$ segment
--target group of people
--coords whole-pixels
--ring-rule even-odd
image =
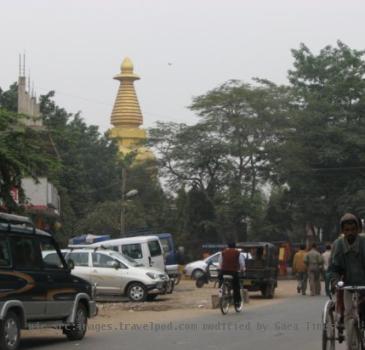
[[[320,295],[321,291],[321,276],[324,276],[326,293],[328,295],[336,293],[339,280],[345,285],[358,286],[365,286],[365,235],[361,234],[362,230],[362,225],[360,220],[353,214],[347,213],[340,219],[340,235],[331,245],[327,245],[324,254],[319,252],[315,243],[312,244],[308,252],[303,244],[295,255],[293,262],[293,272],[297,274],[298,282],[297,289],[298,293],[306,294],[307,284],[307,279],[309,279],[310,289],[310,295]],[[241,302],[241,298],[239,290],[239,272],[245,270],[245,265],[243,256],[235,247],[235,243],[231,243],[228,248],[223,251],[219,260],[220,278],[220,285],[221,287],[223,273],[233,275],[234,301],[237,304]],[[344,290],[342,296],[342,301],[343,309],[341,318],[343,320],[346,332],[346,341],[349,350],[351,347],[351,342],[354,331],[353,306],[351,292]]]
[[[322,254],[318,251],[316,243],[312,243],[310,250],[308,252],[304,244],[300,245],[299,251],[294,255],[292,269],[293,274],[296,274],[298,282],[297,288],[297,292],[306,295],[307,286],[307,282],[309,278],[310,292],[310,296],[321,295],[321,278],[323,277],[325,284],[325,289],[326,295],[329,295],[329,280],[327,277],[331,253],[331,245],[326,245],[326,250]]]

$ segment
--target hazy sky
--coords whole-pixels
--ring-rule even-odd
[[[365,1],[360,0],[169,0],[0,0],[0,30],[1,36],[0,73],[0,86],[5,89],[18,78],[18,53],[26,51],[27,63],[38,94],[56,90],[56,102],[71,112],[81,111],[86,123],[99,125],[102,131],[110,128],[110,115],[119,83],[111,78],[120,71],[120,65],[124,57],[129,56],[134,63],[135,71],[141,78],[135,85],[146,127],[152,126],[157,120],[193,123],[195,119],[193,113],[186,108],[191,102],[192,97],[203,94],[230,79],[238,79],[249,82],[252,77],[266,78],[278,83],[286,83],[286,74],[292,63],[290,48],[298,48],[300,42],[304,42],[314,52],[328,44],[334,45],[338,38],[353,48],[365,49]]]

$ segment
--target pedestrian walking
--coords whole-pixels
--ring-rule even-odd
[[[321,291],[320,276],[323,269],[323,259],[322,255],[318,252],[316,243],[312,243],[311,249],[306,255],[304,259],[304,263],[306,264],[307,268],[310,287],[310,296],[320,295]]]
[[[302,294],[303,295],[307,294],[306,293],[308,276],[307,275],[307,268],[304,262],[304,259],[307,253],[305,249],[305,245],[301,243],[299,251],[295,253],[293,260],[292,269],[293,274],[295,274],[297,278],[298,283],[297,286],[297,292]]]

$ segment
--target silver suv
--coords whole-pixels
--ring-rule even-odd
[[[75,265],[71,273],[88,281],[96,286],[96,296],[103,296],[120,295],[128,297],[132,301],[138,301],[153,300],[157,295],[167,293],[170,284],[170,280],[167,274],[157,269],[145,267],[132,259],[112,250],[105,250],[89,249],[76,249],[66,254],[65,259],[70,263]]]

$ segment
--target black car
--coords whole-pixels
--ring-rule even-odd
[[[87,281],[72,275],[54,239],[49,233],[36,229],[29,218],[10,214],[0,213],[0,350],[15,350],[19,346],[21,329],[33,329],[49,327],[62,329],[64,334],[71,340],[79,340],[83,338],[86,332],[87,318],[96,315],[96,305],[93,299],[94,289]],[[44,250],[56,250],[58,257],[52,263],[46,262],[41,255]]]

